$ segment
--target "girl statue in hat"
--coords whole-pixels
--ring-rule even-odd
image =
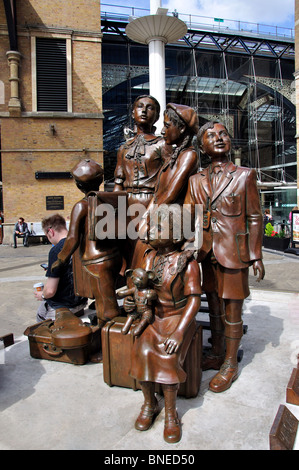
[[[168,103],[164,112],[164,126],[162,130],[162,134],[166,145],[172,147],[173,151],[164,159],[164,163],[159,172],[153,197],[147,209],[139,226],[139,238],[144,239],[146,235],[147,226],[151,216],[151,212],[155,211],[156,207],[162,204],[183,204],[188,184],[189,177],[197,172],[199,164],[198,154],[192,144],[193,137],[197,134],[199,127],[198,117],[196,111],[191,107],[184,105],[172,103]],[[132,266],[138,266],[139,261],[145,248],[139,242],[134,254]]]
[[[172,103],[168,103],[164,112],[164,126],[161,132],[164,138],[166,144],[172,146],[173,152],[166,160],[160,171],[158,176],[153,199],[153,203],[159,205],[163,204],[183,203],[187,187],[189,177],[197,172],[199,162],[197,153],[192,145],[192,139],[197,134],[199,126],[198,121],[198,117],[194,109],[188,106]]]

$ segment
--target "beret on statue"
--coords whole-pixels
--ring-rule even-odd
[[[75,180],[84,183],[89,182],[95,180],[103,180],[104,171],[101,165],[91,159],[83,159],[70,171]]]
[[[188,127],[190,129],[191,129],[194,134],[198,134],[197,133],[199,129],[199,124],[198,117],[196,111],[192,108],[188,106],[179,104],[172,103],[168,103],[165,109],[169,108],[173,109]]]

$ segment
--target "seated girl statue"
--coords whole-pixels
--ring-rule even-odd
[[[135,424],[135,428],[141,431],[148,430],[158,412],[158,403],[154,392],[156,383],[161,384],[165,400],[165,419],[164,438],[166,442],[173,443],[178,442],[181,437],[181,427],[176,408],[176,400],[179,384],[186,381],[186,374],[182,367],[185,357],[196,328],[195,317],[200,307],[201,286],[199,266],[192,251],[182,251],[181,247],[184,241],[182,234],[182,207],[178,205],[170,206],[163,205],[155,212],[148,231],[148,241],[149,247],[141,261],[142,269],[155,272],[155,281],[154,286],[157,296],[154,305],[154,319],[135,340],[132,351],[130,375],[140,382],[144,398],[144,403]],[[132,308],[132,300],[124,299],[124,308],[128,313]]]

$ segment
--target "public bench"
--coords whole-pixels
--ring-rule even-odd
[[[47,244],[49,243],[48,239],[43,230],[41,222],[33,222],[29,223],[28,224],[28,228],[30,233],[29,236],[29,240],[32,239],[39,239],[39,242],[42,242],[43,244]],[[69,229],[69,221],[66,221],[67,229]]]
[[[35,222],[33,223],[28,223],[28,228],[30,233],[29,236],[29,241],[35,238],[36,242],[38,238],[40,243],[41,242],[45,244],[49,243],[47,238],[42,228],[42,224],[39,222]]]
[[[40,243],[49,244],[48,239],[44,233],[41,222],[27,222],[29,233],[28,240],[29,244],[35,244]],[[3,244],[12,245],[13,239],[14,223],[8,223],[4,225],[3,236],[4,236],[3,240]],[[23,238],[17,238],[17,245],[21,245],[23,242]],[[67,229],[69,229],[69,221],[66,221]]]

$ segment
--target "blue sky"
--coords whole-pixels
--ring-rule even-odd
[[[201,0],[161,0],[161,6],[172,11],[176,9],[178,13],[197,15],[214,18],[221,18],[231,20],[237,20],[264,24],[290,28],[294,28],[294,7],[295,0]],[[150,9],[150,0],[107,0],[102,3],[122,6],[126,6]],[[109,8],[103,5],[102,10],[109,11]]]

